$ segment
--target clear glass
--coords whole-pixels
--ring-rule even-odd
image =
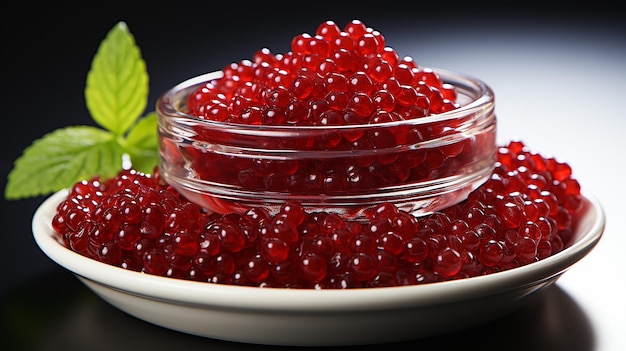
[[[160,169],[165,180],[191,200],[215,212],[244,211],[251,207],[264,207],[274,214],[285,201],[299,201],[310,211],[336,212],[351,218],[361,217],[365,209],[389,201],[401,209],[417,216],[433,212],[460,202],[490,176],[496,160],[496,123],[494,93],[486,84],[473,77],[436,69],[444,82],[455,85],[461,107],[449,112],[416,119],[384,123],[327,127],[313,126],[254,126],[211,121],[197,118],[186,113],[186,97],[201,84],[221,76],[221,72],[213,72],[182,82],[162,95],[157,103],[159,129]]]

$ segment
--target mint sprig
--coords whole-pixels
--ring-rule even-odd
[[[14,163],[14,167],[9,174],[5,192],[5,198],[11,200],[50,194],[61,189],[70,187],[77,182],[97,175],[105,179],[115,176],[123,167],[123,155],[128,155],[134,169],[148,173],[152,171],[157,162],[157,120],[154,112],[141,116],[147,107],[149,88],[149,77],[139,49],[125,22],[119,22],[109,32],[98,48],[87,77],[85,92],[86,104],[92,119],[101,127],[85,126],[71,126],[58,129],[34,141]]]

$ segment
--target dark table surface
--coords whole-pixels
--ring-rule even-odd
[[[197,9],[190,3],[160,9],[154,4],[132,10],[113,4],[92,5],[88,8],[31,7],[19,3],[3,23],[3,154],[0,165],[3,185],[16,157],[34,140],[55,129],[74,124],[92,124],[84,102],[83,88],[92,58],[105,35],[120,19],[127,23],[142,51],[150,76],[150,107],[164,90],[189,77],[220,69],[230,62],[248,58],[258,49],[266,46],[274,52],[287,52],[291,38],[300,32],[313,32],[320,22],[331,19],[342,25],[355,18],[380,31],[397,51],[412,57],[421,65],[469,73],[487,82],[495,90],[499,142],[522,138],[531,149],[563,159],[571,165],[584,190],[595,195],[603,205],[608,220],[604,236],[595,249],[560,278],[555,285],[539,293],[521,309],[497,321],[457,333],[396,344],[348,347],[344,349],[445,350],[460,348],[494,350],[624,350],[626,317],[626,265],[623,254],[626,243],[623,230],[618,230],[626,208],[621,201],[626,195],[623,185],[626,118],[624,99],[626,76],[626,24],[619,11],[599,6],[576,9],[538,10],[531,6],[500,8],[401,6],[383,9],[361,5],[337,9],[335,4],[314,3],[303,9],[285,9],[285,5],[250,7],[246,5]],[[41,252],[33,240],[30,226],[33,213],[45,197],[0,202],[4,244],[0,253],[2,276],[0,283],[0,347],[4,350],[266,350],[293,348],[241,344],[192,336],[158,327],[130,316],[107,304]]]

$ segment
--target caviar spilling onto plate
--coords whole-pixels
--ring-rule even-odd
[[[499,148],[496,166],[490,178],[461,203],[422,217],[411,216],[388,203],[366,210],[366,221],[348,220],[335,213],[308,212],[298,203],[285,203],[279,214],[271,215],[261,206],[242,213],[219,214],[208,212],[186,199],[162,181],[157,170],[152,176],[125,169],[111,180],[101,181],[96,178],[76,184],[58,207],[51,224],[66,246],[80,254],[108,264],[150,274],[211,283],[265,287],[335,289],[412,285],[472,277],[506,270],[532,263],[559,252],[570,240],[577,213],[582,205],[580,186],[574,178],[569,165],[530,151],[522,142],[514,141]]]

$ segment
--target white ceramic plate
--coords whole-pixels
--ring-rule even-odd
[[[555,282],[560,275],[590,252],[600,239],[604,230],[605,216],[602,207],[594,197],[586,195],[584,211],[577,225],[573,243],[561,252],[535,263],[499,273],[453,281],[412,286],[340,290],[277,289],[221,285],[165,278],[117,268],[82,256],[68,249],[55,239],[50,223],[58,204],[67,193],[61,190],[46,200],[35,213],[32,225],[35,240],[43,252],[58,264],[72,272],[90,289],[110,304],[131,315],[151,323],[182,332],[211,338],[249,343],[300,346],[322,346],[371,344],[422,338],[449,333],[490,321],[509,313],[520,307],[530,295]]]

